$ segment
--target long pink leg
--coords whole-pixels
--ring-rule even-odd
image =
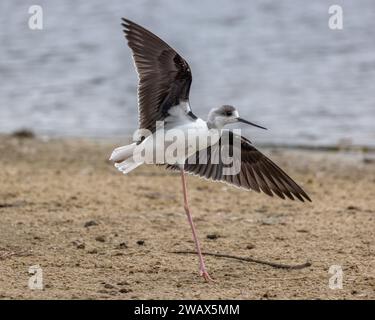
[[[203,276],[206,281],[213,281],[213,280],[208,273],[206,269],[200,246],[200,245],[196,232],[195,228],[190,211],[188,201],[187,189],[186,184],[185,173],[183,168],[181,168],[181,174],[183,190],[184,200],[184,208],[188,218],[189,223],[191,227],[194,240],[199,259],[199,265],[200,275]]]

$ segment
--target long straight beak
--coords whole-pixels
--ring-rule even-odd
[[[268,129],[266,128],[261,126],[253,123],[241,118],[237,118],[238,122],[240,122],[250,125],[266,130]]]

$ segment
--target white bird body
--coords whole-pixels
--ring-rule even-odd
[[[193,155],[197,152],[217,143],[221,135],[221,130],[209,129],[206,121],[199,118],[195,119],[190,118],[187,114],[190,110],[188,103],[182,103],[170,109],[169,115],[164,122],[159,125],[157,130],[143,139],[139,144],[135,143],[117,148],[112,153],[110,160],[116,162],[117,169],[126,174],[133,170],[140,165],[144,163],[151,164],[166,164],[183,166],[187,158]]]

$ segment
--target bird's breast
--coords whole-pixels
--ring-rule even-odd
[[[141,147],[151,154],[153,154],[153,159],[160,159],[155,163],[184,164],[186,159],[201,150],[205,149],[214,144],[220,139],[220,131],[209,129],[206,122],[199,118],[195,120],[183,123],[171,127],[167,124],[165,128],[157,130],[153,135],[146,138],[143,142]]]
[[[186,128],[186,135],[185,141],[187,149],[186,154],[186,158],[192,155],[198,151],[205,149],[212,145],[217,143],[220,138],[220,130],[213,130],[209,129],[206,122],[199,118],[195,121],[192,124]]]

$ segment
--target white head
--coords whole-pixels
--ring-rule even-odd
[[[264,129],[267,129],[239,117],[239,114],[237,110],[233,106],[229,105],[223,105],[222,107],[216,108],[211,109],[211,110],[208,115],[208,119],[207,122],[209,127],[212,128],[220,129],[224,127],[225,125],[233,123],[240,122],[244,123]]]

